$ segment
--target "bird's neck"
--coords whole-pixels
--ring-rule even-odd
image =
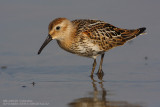
[[[75,40],[75,38],[74,38],[76,35],[75,36],[76,32],[76,28],[75,30],[74,27],[70,28],[72,27],[68,28],[67,27],[67,32],[64,33],[64,35],[65,37],[58,40],[57,41],[57,42],[61,48],[65,50],[70,52],[72,50],[70,50],[72,46],[72,44]]]

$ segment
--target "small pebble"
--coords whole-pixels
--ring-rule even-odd
[[[24,88],[28,86],[22,86]]]
[[[148,60],[148,57],[146,56],[143,58],[146,60]]]
[[[34,82],[31,83],[34,87],[36,83]]]
[[[1,66],[1,69],[7,69],[7,66]]]

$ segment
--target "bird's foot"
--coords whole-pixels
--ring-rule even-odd
[[[97,73],[95,74],[97,75],[99,80],[102,80],[104,75],[104,73],[102,69],[99,69]]]

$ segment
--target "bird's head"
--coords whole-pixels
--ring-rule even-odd
[[[65,18],[58,18],[50,22],[49,26],[48,27],[48,35],[46,39],[42,45],[38,52],[39,55],[43,49],[51,40],[55,39],[61,41],[67,38],[68,37],[69,37],[71,31],[73,31],[73,26],[72,22]]]

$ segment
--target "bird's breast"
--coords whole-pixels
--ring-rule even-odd
[[[89,57],[93,58],[95,56],[99,56],[97,55],[102,53],[102,51],[97,44],[91,43],[93,42],[86,40],[82,40],[84,41],[80,41],[74,44],[73,43],[72,50],[73,52],[74,50],[74,53],[79,55],[82,56]]]
[[[98,55],[103,53],[104,51],[100,49],[98,45],[93,43],[92,42],[87,40],[82,40],[84,41],[74,41],[73,43],[73,41],[69,43],[60,41],[57,41],[57,42],[61,48],[71,53],[76,54],[82,56],[94,58],[94,57],[98,56]]]

